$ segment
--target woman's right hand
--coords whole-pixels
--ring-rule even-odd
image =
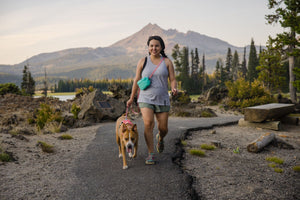
[[[133,99],[129,99],[127,102],[127,106],[128,108],[132,105],[133,101]]]

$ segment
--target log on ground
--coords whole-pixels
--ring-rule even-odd
[[[247,149],[249,152],[253,152],[256,153],[260,151],[271,142],[275,139],[275,134],[273,133],[265,133],[265,134],[259,137],[259,138],[247,145]]]

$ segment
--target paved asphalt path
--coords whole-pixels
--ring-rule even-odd
[[[172,158],[176,150],[176,141],[184,135],[187,131],[196,130],[235,123],[242,117],[238,116],[233,116],[229,117],[201,118],[179,118],[169,117],[169,132],[165,140],[165,148],[164,152],[160,154],[156,153],[156,157],[158,164],[149,166],[144,164],[147,156],[147,150],[143,134],[143,125],[142,118],[132,121],[138,125],[139,139],[138,153],[137,158],[128,161],[128,170],[122,170],[122,160],[118,156],[118,148],[115,139],[115,122],[105,123],[98,129],[95,138],[83,153],[81,157],[77,160],[73,170],[76,176],[77,181],[74,185],[70,185],[67,195],[62,199],[78,200],[76,199],[87,200],[103,199],[108,200],[122,199],[140,200],[149,199],[166,200],[168,199],[173,200],[196,199],[197,197],[191,195],[191,178],[179,168],[180,167],[172,162]]]

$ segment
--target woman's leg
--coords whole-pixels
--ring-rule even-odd
[[[169,113],[167,112],[160,112],[162,113],[157,113],[155,114],[156,116],[158,128],[160,138],[159,136],[159,139],[160,141],[164,139],[163,138],[167,135],[168,131],[168,119]]]
[[[154,151],[153,134],[154,124],[155,126],[154,117],[154,111],[152,109],[145,107],[140,109],[143,117],[144,125],[144,135],[145,139],[148,149],[148,153],[153,153]]]

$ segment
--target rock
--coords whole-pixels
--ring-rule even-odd
[[[207,93],[206,97],[206,101],[215,102],[219,102],[228,95],[228,90],[225,88],[218,86],[213,86],[215,87],[211,87]]]
[[[116,99],[109,97],[101,92],[100,90],[95,90],[83,98],[80,106],[81,110],[78,115],[78,118],[86,121],[95,122],[100,122],[104,120],[115,120],[125,112],[125,103],[121,102]]]
[[[172,95],[171,98],[171,103],[173,106],[177,106],[186,105],[190,103],[191,101],[191,99],[189,95],[186,91],[179,91],[177,95],[175,96]]]
[[[18,134],[23,135],[36,135],[36,132],[34,127],[26,126],[18,126],[20,127],[15,127],[12,131]]]
[[[108,88],[110,92],[114,93],[113,94],[112,97],[121,101],[125,103],[130,97],[131,91],[131,89],[126,89],[121,85],[117,84],[113,84],[115,85],[112,85]]]
[[[293,104],[272,103],[268,104],[260,105],[258,106],[248,107],[244,109],[244,115],[245,121],[254,122],[262,122],[268,120],[278,119],[294,111],[294,104]]]

